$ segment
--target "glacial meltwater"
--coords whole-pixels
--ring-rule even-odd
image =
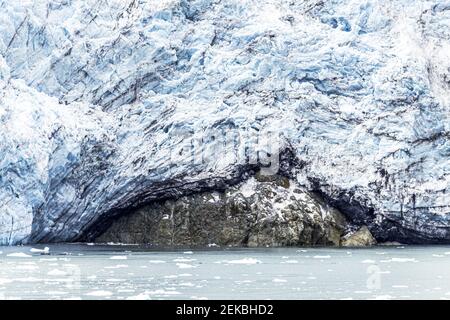
[[[155,249],[136,246],[112,245],[48,245],[48,251],[44,246],[0,247],[0,299],[415,299],[450,299],[450,246],[412,246],[376,247],[359,249],[337,248],[299,248],[229,249],[215,247],[208,249]]]

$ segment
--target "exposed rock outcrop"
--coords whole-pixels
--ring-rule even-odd
[[[156,245],[175,245],[204,246],[214,244],[222,246],[267,246],[340,245],[340,239],[348,226],[345,218],[338,210],[331,208],[316,196],[298,187],[294,182],[280,176],[258,177],[246,181],[239,186],[232,187],[223,192],[206,192],[148,205],[132,213],[128,213],[113,222],[106,232],[96,238],[97,242],[141,243]]]
[[[376,244],[377,243],[375,238],[374,238],[369,230],[365,225],[358,230],[357,231],[347,235],[342,240],[341,244],[343,245],[341,246],[352,247],[371,246]]]

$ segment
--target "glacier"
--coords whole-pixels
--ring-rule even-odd
[[[0,0],[0,244],[78,241],[89,238],[125,212],[162,199],[173,199],[210,190],[222,190],[247,180],[258,170],[277,170],[305,190],[320,195],[330,205],[338,209],[356,226],[366,226],[378,241],[398,241],[408,243],[450,243],[450,3],[443,0],[365,0],[307,0],[301,1],[279,0]]]

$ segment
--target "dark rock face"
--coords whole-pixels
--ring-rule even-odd
[[[340,245],[340,239],[348,226],[345,218],[339,211],[330,207],[315,195],[299,188],[292,180],[279,176],[264,177],[256,175],[238,186],[229,188],[224,192],[205,192],[152,204],[118,218],[104,233],[94,240],[99,242],[141,243],[157,245],[193,245],[202,246],[214,244],[222,246],[291,246],[314,245]]]
[[[345,236],[342,240],[341,242],[342,246],[351,247],[362,247],[375,245],[377,243],[375,239],[372,235],[368,228],[364,226],[360,228],[360,229],[353,233]]]

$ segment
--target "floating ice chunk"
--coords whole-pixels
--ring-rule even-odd
[[[394,298],[393,296],[387,295],[378,295],[380,296],[375,296],[374,299],[377,300],[390,300]]]
[[[127,260],[127,256],[111,256],[110,259],[113,260]]]
[[[193,254],[193,251],[186,251],[184,252],[182,253],[184,254]]]
[[[47,262],[58,261],[58,259],[56,258],[42,258],[38,260],[44,262]]]
[[[182,263],[176,263],[176,266],[181,269],[186,269],[195,268],[196,266],[190,264]]]
[[[312,257],[315,259],[328,259],[332,257],[329,255],[317,255]]]
[[[128,265],[117,265],[113,266],[106,267],[103,269],[115,269],[124,268],[128,268]]]
[[[253,280],[238,280],[234,282],[238,284],[252,283],[255,281]]]
[[[74,264],[63,264],[64,267],[71,268],[78,267],[78,265]]]
[[[159,290],[150,291],[146,291],[146,294],[156,296],[164,296],[173,295],[177,295],[182,294],[179,292],[174,290],[170,290],[158,289]]]
[[[259,264],[263,263],[259,260],[252,258],[242,258],[244,259],[236,260],[232,260],[224,261],[225,263],[230,264],[239,264],[248,265]]]
[[[151,298],[148,294],[142,293],[139,294],[134,296],[127,297],[126,300],[150,300]]]
[[[28,258],[33,256],[20,252],[17,253],[12,253],[7,255],[7,257],[25,258]]]
[[[107,282],[123,282],[127,280],[123,279],[118,279],[114,278],[110,278],[105,280]]]
[[[114,294],[110,291],[102,290],[96,290],[98,291],[93,291],[86,294],[85,294],[86,296],[103,297],[108,297],[113,295]]]
[[[69,292],[59,291],[50,291],[46,292],[47,295],[58,296],[63,295],[67,295],[68,293]]]
[[[191,296],[190,299],[197,300],[209,300],[207,299],[209,298],[205,297]]]
[[[166,261],[160,260],[149,260],[148,262],[152,264],[159,264],[166,263]]]
[[[194,287],[195,285],[191,282],[183,282],[178,284],[179,286],[190,287]]]
[[[375,260],[367,259],[362,261],[361,262],[361,263],[366,264],[373,264],[377,262]]]
[[[284,264],[297,264],[298,262],[298,260],[287,260],[280,263]]]
[[[386,261],[389,262],[398,262],[402,263],[409,262],[419,262],[414,258],[395,258],[395,257],[388,260]]]
[[[410,286],[404,285],[392,285],[392,288],[407,288]]]
[[[283,283],[287,282],[287,280],[278,278],[276,278],[272,280],[272,282],[279,283]]]
[[[179,258],[177,258],[172,261],[177,262],[191,262],[197,260],[195,259]]]
[[[50,247],[45,247],[44,249],[32,248],[31,247],[30,252],[35,253],[45,254],[49,254],[50,249],[48,248]]]
[[[60,258],[57,260],[62,261],[68,262],[72,260],[69,258]]]

